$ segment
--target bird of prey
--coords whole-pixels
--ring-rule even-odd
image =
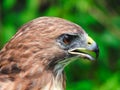
[[[91,60],[95,60],[97,58],[99,51],[98,47],[95,41],[91,38],[88,35],[81,27],[69,21],[56,17],[40,17],[38,18],[33,20],[22,26],[18,31],[6,45],[1,49],[0,54],[0,90],[65,90],[66,86],[64,71],[63,71],[65,66],[69,64],[71,62],[75,60],[74,58],[79,58],[79,59],[83,58]]]

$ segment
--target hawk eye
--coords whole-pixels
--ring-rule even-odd
[[[57,40],[60,44],[61,46],[65,48],[69,46],[73,41],[74,43],[74,40],[79,36],[76,34],[64,34],[60,35],[57,39]]]
[[[63,39],[63,42],[66,44],[70,44],[71,41],[70,36],[66,35],[65,35]]]
[[[64,34],[62,40],[65,45],[68,45],[78,36],[74,35],[68,34]]]

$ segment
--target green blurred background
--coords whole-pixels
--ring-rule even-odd
[[[120,0],[1,0],[0,3],[0,48],[2,48],[5,43],[10,40],[11,37],[17,32],[18,28],[27,22],[35,18],[42,16],[55,16],[63,18],[71,21],[83,27],[88,34],[98,43],[100,50],[100,54],[99,59],[95,62],[91,62],[93,63],[83,60],[78,60],[72,63],[68,66],[65,69],[67,77],[67,90],[120,90]]]

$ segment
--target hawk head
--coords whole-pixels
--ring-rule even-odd
[[[11,84],[12,90],[19,87],[14,86],[13,88],[14,83],[21,84],[24,82],[23,89],[21,90],[25,90],[24,88],[34,88],[31,90],[54,90],[53,87],[57,85],[53,82],[57,82],[59,88],[60,86],[61,88],[65,86],[63,83],[65,82],[63,74],[63,70],[65,66],[74,60],[73,58],[79,58],[79,59],[83,58],[91,60],[95,60],[98,56],[99,50],[97,45],[95,41],[90,38],[86,32],[79,26],[75,24],[60,18],[52,17],[40,17],[22,26],[12,39],[6,44],[0,52],[0,78],[4,79],[6,79],[1,81],[3,86],[0,89],[2,89],[8,86]],[[13,82],[10,78],[14,79]],[[54,83],[54,85],[50,86],[50,85]],[[46,88],[52,88],[50,89],[44,89]],[[8,82],[9,80],[9,85],[8,84],[7,80]]]

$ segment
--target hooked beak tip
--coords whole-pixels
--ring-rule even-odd
[[[96,54],[96,58],[98,58],[99,54],[99,49],[97,45],[96,48],[93,50]]]

